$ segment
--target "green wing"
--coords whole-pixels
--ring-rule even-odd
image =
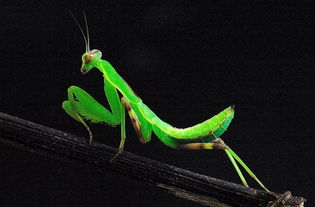
[[[188,143],[197,142],[209,142],[219,137],[226,131],[234,116],[234,106],[229,107],[221,112],[215,116],[201,123],[194,126],[182,129],[174,127],[158,118],[145,104],[139,105],[139,109],[142,114],[146,119],[146,120],[152,124],[152,128],[155,133],[162,142],[168,146],[176,148],[180,144],[190,142]]]

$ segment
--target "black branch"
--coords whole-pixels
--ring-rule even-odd
[[[153,185],[177,196],[206,206],[219,207],[300,207],[304,206],[305,199],[301,197],[293,197],[289,191],[282,194],[272,192],[268,193],[264,191],[245,187],[241,185],[218,179],[192,172],[130,153],[125,151],[111,164],[110,159],[117,153],[117,149],[102,144],[96,143],[90,144],[83,138],[58,130],[44,126],[6,114],[0,112],[0,141],[18,147],[47,156],[76,163],[88,165],[96,169],[109,170],[150,185]]]

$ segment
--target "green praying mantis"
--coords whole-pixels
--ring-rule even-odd
[[[127,110],[137,135],[142,144],[149,142],[153,131],[160,141],[169,147],[176,149],[198,150],[205,149],[219,149],[225,151],[241,180],[244,186],[248,185],[237,163],[239,163],[252,178],[266,191],[270,192],[262,183],[242,160],[220,137],[226,131],[234,116],[234,107],[230,106],[211,118],[199,124],[186,128],[176,128],[163,121],[146,105],[142,101],[108,61],[102,59],[102,52],[97,49],[90,50],[90,42],[87,22],[85,12],[84,16],[86,31],[86,37],[82,28],[77,20],[72,13],[71,13],[81,32],[85,40],[86,50],[82,57],[82,62],[81,73],[85,74],[94,68],[98,69],[103,75],[104,81],[104,91],[109,104],[110,110],[107,109],[98,102],[90,95],[82,89],[76,86],[70,86],[68,89],[68,100],[63,102],[62,107],[72,118],[84,125],[89,134],[89,138],[90,144],[93,140],[92,133],[85,121],[87,120],[93,123],[105,123],[112,126],[121,125],[121,139],[117,154],[111,160],[111,162],[115,160],[123,150],[126,138],[125,123],[125,110]]]

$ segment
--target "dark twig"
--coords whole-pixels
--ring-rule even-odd
[[[2,113],[0,113],[0,140],[7,143],[30,150],[34,152],[58,158],[70,160],[73,162],[88,164],[95,168],[113,171],[148,184],[154,185],[167,191],[175,195],[207,206],[220,207],[228,207],[232,206],[239,207],[302,207],[306,199],[299,197],[294,197],[288,192],[282,195],[277,193],[268,193],[264,191],[245,187],[237,184],[218,179],[195,173],[159,162],[152,160],[124,151],[116,161],[111,164],[110,160],[116,153],[116,149],[108,146],[97,143],[90,144],[84,139],[80,137],[34,123]]]

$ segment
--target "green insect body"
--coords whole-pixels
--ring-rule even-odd
[[[126,109],[141,143],[145,143],[149,142],[153,131],[160,141],[171,148],[195,150],[204,149],[221,149],[225,151],[232,163],[244,185],[248,186],[246,181],[241,171],[238,166],[237,162],[244,168],[247,173],[256,180],[263,189],[269,191],[259,180],[241,159],[226,145],[220,137],[227,129],[231,122],[234,116],[234,107],[229,107],[213,117],[201,123],[194,126],[182,129],[174,127],[163,121],[147,106],[142,101],[134,92],[131,88],[116,71],[112,65],[108,61],[101,59],[102,55],[101,51],[96,49],[90,51],[89,44],[89,36],[87,30],[87,39],[85,36],[81,27],[75,19],[84,37],[86,44],[86,51],[82,57],[82,62],[81,73],[85,74],[93,68],[97,69],[103,74],[104,80],[104,91],[109,104],[110,110],[108,110],[82,89],[76,86],[72,86],[68,88],[68,100],[63,102],[62,106],[65,111],[73,118],[84,125],[88,131],[90,136],[90,142],[92,142],[92,134],[89,128],[85,122],[87,120],[93,123],[105,123],[112,126],[121,125],[121,140],[118,152],[111,161],[114,161],[123,149],[126,137],[125,126],[125,111]]]

